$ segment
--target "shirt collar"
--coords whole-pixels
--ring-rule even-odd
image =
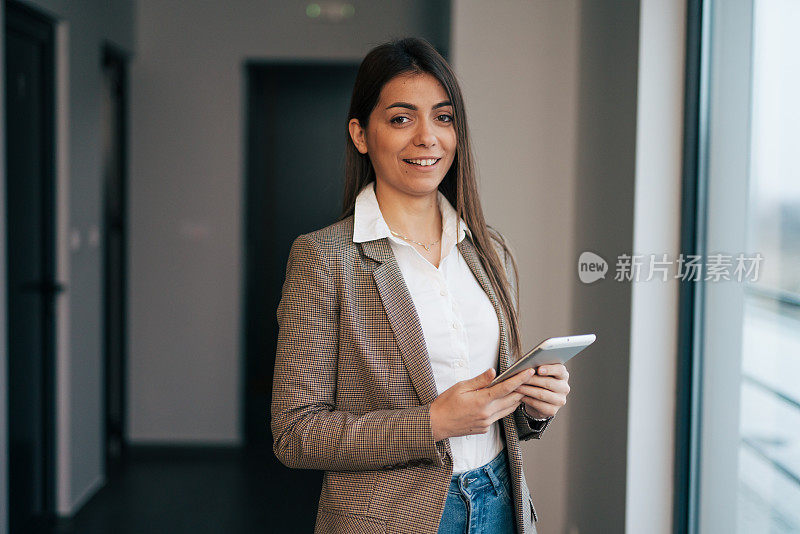
[[[353,241],[357,243],[384,238],[389,238],[407,244],[394,237],[384,219],[379,207],[375,193],[373,180],[363,187],[356,198],[354,212],[354,226]],[[455,210],[441,191],[437,191],[440,210],[442,214],[443,230],[443,250],[449,250],[450,246],[460,242],[468,233],[472,238],[472,234],[463,219],[459,219]],[[460,228],[456,240],[456,222],[460,220]]]

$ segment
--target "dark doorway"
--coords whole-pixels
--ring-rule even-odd
[[[116,471],[126,447],[125,420],[126,349],[127,227],[127,162],[125,148],[127,144],[127,58],[111,46],[106,46],[103,51],[102,64],[102,121],[104,205],[104,311],[105,461],[107,475]]]
[[[33,10],[16,2],[6,0],[5,37],[6,134],[7,176],[6,193],[8,260],[8,336],[9,358],[8,376],[9,432],[9,521],[11,533],[27,532],[46,521],[54,510],[55,490],[54,450],[55,378],[54,303],[62,288],[55,280],[54,90],[53,35],[52,22]]]
[[[340,213],[343,184],[346,117],[357,68],[355,64],[249,64],[247,70],[247,175],[245,195],[245,356],[244,427],[245,441],[250,448],[271,451],[270,408],[277,330],[276,311],[280,298],[290,244],[300,234],[324,227],[336,221]],[[268,454],[268,474],[280,489],[282,517],[293,517],[293,532],[313,530],[322,472],[286,469],[272,454]],[[296,524],[299,519],[307,524]]]

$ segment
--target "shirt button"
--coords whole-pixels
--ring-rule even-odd
[[[454,329],[458,329],[458,324],[457,322],[453,322],[452,324],[452,328]]]
[[[442,296],[446,296],[447,294],[447,293],[446,289],[441,289],[440,291],[440,295]]]

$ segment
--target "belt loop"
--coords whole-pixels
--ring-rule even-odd
[[[500,497],[501,493],[500,491],[502,483],[501,482],[496,475],[494,471],[490,465],[484,466],[484,471],[487,475],[492,483],[494,489],[497,496]]]

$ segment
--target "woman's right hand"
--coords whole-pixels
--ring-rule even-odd
[[[535,369],[525,370],[491,387],[487,387],[495,377],[495,368],[490,368],[481,374],[471,379],[458,382],[438,396],[430,406],[430,418],[434,441],[450,437],[486,433],[493,423],[511,413],[519,406],[524,394],[514,391],[534,375]]]

